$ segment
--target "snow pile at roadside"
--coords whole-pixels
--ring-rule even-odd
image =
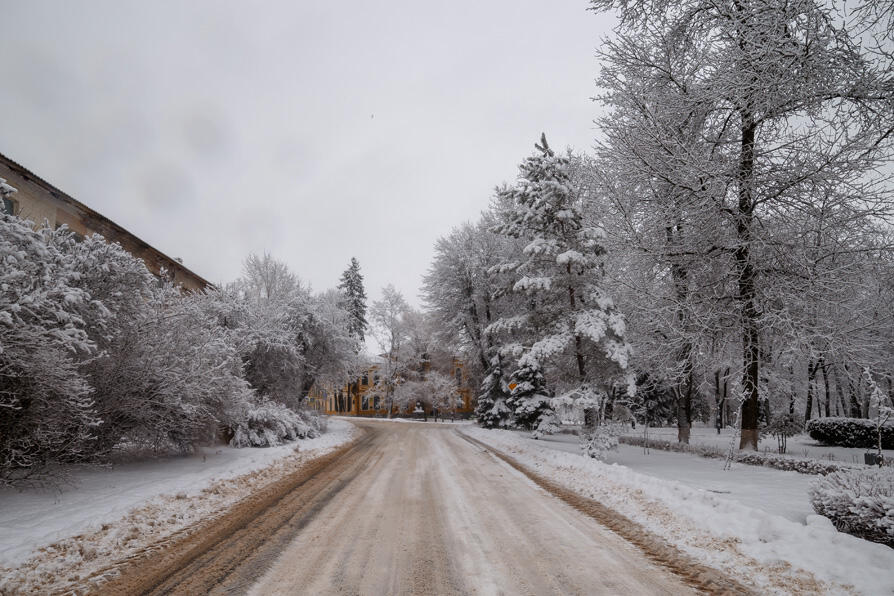
[[[328,431],[318,438],[302,440],[274,448],[218,449],[211,455],[121,465],[111,470],[93,469],[74,476],[79,483],[60,494],[34,491],[0,493],[0,595],[9,592],[44,593],[78,586],[87,576],[135,553],[145,546],[224,511],[247,495],[349,442],[356,436],[357,428],[344,420],[329,420]]]
[[[806,526],[676,482],[643,475],[623,466],[606,464],[583,456],[532,445],[514,432],[466,427],[461,431],[500,450],[534,471],[586,497],[599,501],[639,524],[699,560],[767,593],[841,593],[849,590],[865,594],[894,594],[894,550],[838,532],[825,517],[809,515]]]

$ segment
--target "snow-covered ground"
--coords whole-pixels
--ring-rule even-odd
[[[159,539],[228,507],[254,490],[314,458],[325,454],[350,441],[357,429],[345,420],[329,420],[328,431],[319,438],[302,440],[274,448],[206,448],[196,455],[150,459],[101,468],[84,467],[71,470],[72,483],[58,491],[30,489],[22,491],[0,489],[0,578],[0,594],[6,581],[22,581],[26,575],[54,573],[42,559],[49,554],[55,556],[59,574],[79,565],[79,572],[98,568],[153,540]]]
[[[619,464],[648,475],[669,480],[675,480],[696,489],[708,491],[757,509],[803,524],[814,512],[806,492],[815,477],[805,474],[737,463],[733,463],[730,470],[724,470],[724,460],[703,458],[696,455],[650,449],[647,454],[642,447],[621,444],[616,452],[607,453],[605,462]],[[558,434],[535,440],[530,438],[530,432],[514,431],[520,439],[540,448],[544,447],[576,454],[581,454],[579,439],[576,435]]]
[[[536,442],[517,432],[488,430],[466,426],[461,431],[504,452],[531,469],[580,494],[598,500],[710,566],[718,568],[765,593],[829,593],[894,594],[894,549],[837,532],[828,520],[805,509],[805,502],[797,495],[799,483],[811,476],[745,466],[724,473],[718,462],[684,454],[673,454],[656,451],[644,456],[640,448],[622,448],[611,463],[604,463],[579,454],[576,437],[560,435]]]
[[[849,463],[864,463],[863,454],[868,450],[860,448],[851,448],[821,445],[806,434],[800,434],[788,439],[786,455],[797,457],[804,457]],[[737,445],[737,431],[729,427],[722,429],[720,435],[714,427],[693,426],[691,430],[690,445],[706,445],[724,448],[728,447],[732,439]],[[649,439],[677,441],[677,427],[648,428]],[[777,454],[778,449],[776,439],[770,435],[761,439],[759,443],[759,450]],[[642,427],[635,429],[629,429],[625,436],[643,437]],[[883,450],[887,458],[894,458],[894,450]]]

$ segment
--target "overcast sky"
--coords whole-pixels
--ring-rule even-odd
[[[434,240],[485,209],[495,184],[515,178],[517,165],[545,130],[552,146],[589,150],[594,136],[596,47],[613,23],[609,17],[590,13],[584,0],[377,1],[165,2],[0,0],[4,26],[0,35],[0,151],[213,282],[235,280],[247,253],[269,251],[319,291],[335,285],[351,256],[358,256],[372,298],[390,281],[417,305],[420,279],[430,262]]]

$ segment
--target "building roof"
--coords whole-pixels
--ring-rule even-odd
[[[0,161],[20,176],[42,188],[55,198],[73,207],[82,213],[89,220],[98,222],[119,234],[128,236],[139,248],[152,254],[156,259],[165,263],[172,272],[179,270],[202,283],[207,288],[216,287],[177,260],[170,257],[116,223],[82,203],[6,156],[0,153]]]

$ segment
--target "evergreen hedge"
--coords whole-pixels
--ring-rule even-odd
[[[811,438],[826,445],[857,448],[874,449],[878,447],[878,436],[875,421],[870,419],[835,417],[812,419],[807,422],[806,429]],[[887,424],[882,427],[882,449],[894,449],[894,425]]]

